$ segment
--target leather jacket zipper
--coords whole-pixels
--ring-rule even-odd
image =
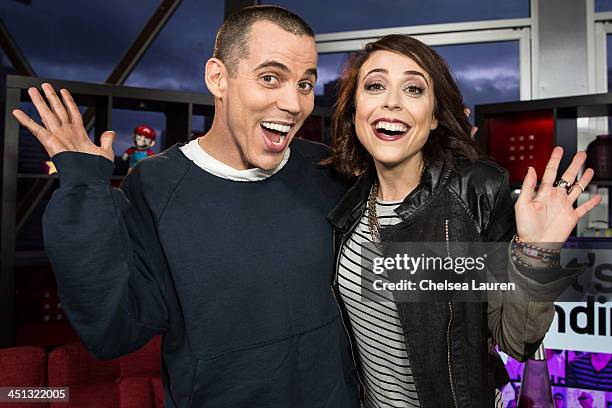
[[[452,331],[454,316],[454,311],[452,303],[449,300],[448,304],[450,315],[449,321],[447,329],[447,350],[448,370],[450,382],[452,396],[453,396],[454,407],[458,407],[457,403],[455,391],[453,374],[452,365]],[[446,244],[447,254],[450,258],[450,250],[449,227],[449,221],[447,218],[445,221],[445,238]]]
[[[451,302],[448,302],[449,309],[450,313],[450,317],[448,326],[447,331],[448,358],[448,366],[450,382],[452,396],[453,396],[454,407],[458,407],[457,403],[454,385],[453,373],[452,368],[452,337],[451,332],[453,323],[454,315],[454,310]]]

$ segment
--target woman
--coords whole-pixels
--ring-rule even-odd
[[[539,189],[535,192],[537,176],[533,167],[527,171],[520,196],[514,208],[509,192],[507,171],[482,158],[470,135],[471,127],[466,118],[461,94],[444,60],[431,48],[408,36],[390,35],[368,45],[350,59],[340,83],[339,95],[332,121],[333,144],[329,162],[341,173],[357,181],[329,216],[337,235],[338,266],[333,284],[349,334],[363,392],[362,399],[367,407],[491,407],[494,403],[494,389],[492,349],[494,344],[517,359],[526,360],[537,349],[553,318],[553,302],[534,303],[527,286],[541,292],[557,292],[568,280],[553,279],[561,245],[568,237],[580,217],[599,203],[601,197],[595,196],[574,210],[572,205],[593,177],[593,170],[586,170],[579,181],[574,181],[585,159],[584,151],[577,153],[557,187],[553,186],[563,150],[558,147],[554,149]],[[380,253],[382,242],[470,242],[474,241],[511,242],[511,253],[516,260],[508,267],[509,278],[525,291],[511,295],[517,301],[511,303],[508,295],[493,296],[485,303],[397,302],[390,293],[379,292],[379,301],[366,300],[361,294],[371,289],[372,271],[365,267]]]

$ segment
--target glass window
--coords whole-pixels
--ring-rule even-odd
[[[267,0],[266,4],[274,4],[285,7],[301,16],[312,26],[316,33],[321,33],[430,24],[516,18],[530,17],[529,0],[510,0],[502,2],[495,2],[487,0],[437,0],[429,2],[415,1],[390,1],[384,2],[368,0],[340,0],[336,1],[314,0],[305,2],[300,0]]]
[[[223,21],[224,11],[224,5],[223,1],[213,2],[204,2],[200,0],[183,0],[178,8],[127,79],[125,85],[173,90],[203,92],[209,93],[204,83],[204,64],[212,55],[216,33]]]
[[[466,105],[470,107],[472,123],[474,116],[474,106],[479,104],[514,101],[520,100],[519,41],[508,41],[506,42],[498,42],[441,46],[433,47],[437,52],[446,59],[461,90]]]
[[[608,92],[612,92],[612,34],[606,34],[606,58],[607,62],[606,66],[606,70],[607,86]],[[608,117],[608,133],[612,134],[612,117]]]
[[[595,0],[595,12],[597,12],[612,11],[612,0]]]
[[[100,83],[105,81],[132,42],[137,36],[159,4],[159,0],[144,0],[136,2],[85,2],[77,0],[65,0],[61,1],[34,1],[28,4],[17,1],[0,1],[0,15],[9,32],[36,72],[38,76],[46,78],[65,79]]]
[[[612,65],[612,35],[608,34],[607,36],[606,34],[606,46],[607,68],[607,86],[608,92],[612,92],[612,75],[611,71]]]
[[[320,54],[318,58],[318,65],[317,69],[318,73],[318,78],[315,87],[315,94],[316,100],[315,104],[318,106],[331,107],[336,100],[338,79],[340,78],[343,66],[351,55],[351,53],[331,53],[329,54]]]
[[[471,108],[473,120],[474,106],[480,104],[520,100],[519,41],[500,42],[439,46],[433,47],[440,55],[446,59],[461,90],[466,104]],[[336,83],[341,74],[342,67],[351,53],[320,54],[318,67],[319,77],[315,90],[317,106],[331,107],[336,100]]]

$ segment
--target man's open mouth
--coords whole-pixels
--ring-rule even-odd
[[[379,119],[372,123],[372,127],[376,136],[380,139],[387,141],[391,141],[399,139],[405,135],[410,130],[410,126],[403,122],[398,120]]]
[[[267,144],[270,149],[274,151],[278,151],[283,150],[285,146],[285,142],[288,134],[291,130],[294,124],[277,122],[263,121],[259,124],[262,129],[264,137],[268,143]]]

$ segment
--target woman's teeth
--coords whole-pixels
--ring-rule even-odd
[[[375,124],[375,129],[381,129],[389,131],[398,132],[405,132],[409,129],[408,128],[405,124],[399,123],[393,123],[381,121],[380,121]]]

